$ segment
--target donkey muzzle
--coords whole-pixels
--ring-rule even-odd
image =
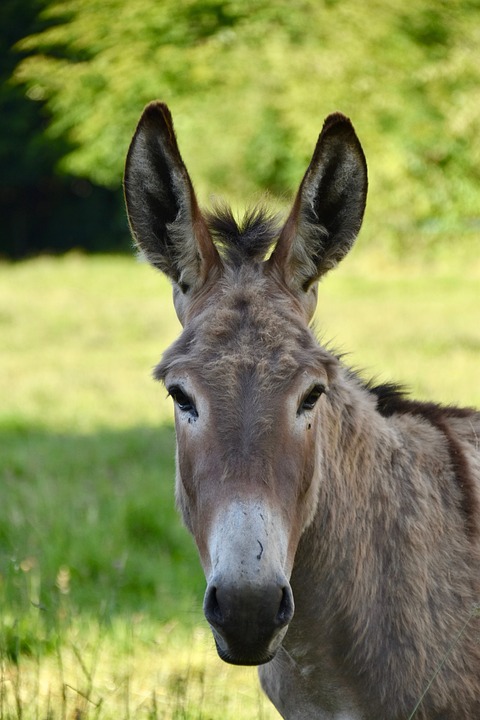
[[[272,660],[282,641],[294,613],[294,604],[292,591],[286,578],[282,578],[275,582],[263,585],[242,587],[238,584],[212,579],[207,588],[204,603],[204,614],[212,629],[218,653],[221,659],[229,663],[239,665],[260,665]]]
[[[278,650],[294,612],[293,594],[287,577],[288,569],[287,555],[288,533],[280,513],[265,501],[244,499],[231,502],[218,513],[212,525],[208,545],[209,558],[206,564],[207,586],[204,603],[204,613],[212,629],[220,657],[228,663],[243,665],[259,665],[270,661]]]

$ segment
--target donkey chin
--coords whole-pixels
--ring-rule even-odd
[[[258,666],[270,662],[275,656],[282,643],[289,626],[280,629],[274,635],[272,639],[267,640],[258,635],[253,641],[248,643],[244,640],[232,639],[226,637],[210,624],[214,638],[218,655],[225,662],[233,665],[250,666]]]

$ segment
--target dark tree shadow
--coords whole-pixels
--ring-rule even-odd
[[[59,162],[73,147],[66,137],[53,137],[48,132],[50,117],[46,104],[27,93],[27,88],[16,84],[12,79],[15,68],[26,54],[18,49],[18,41],[54,22],[40,14],[48,4],[47,0],[3,0],[0,4],[0,214],[2,221],[0,236],[0,256],[17,259],[43,252],[61,253],[73,248],[82,248],[89,251],[129,250],[130,242],[119,178],[118,187],[113,189],[96,186],[86,179],[67,175],[58,171]],[[66,50],[51,48],[53,54],[64,55]]]
[[[102,430],[90,435],[56,434],[39,428],[19,426],[0,431],[0,459],[2,494],[0,509],[0,603],[10,617],[20,619],[33,608],[57,622],[59,609],[72,615],[85,614],[108,619],[119,614],[145,614],[160,621],[176,618],[188,624],[200,619],[204,580],[193,541],[183,527],[174,506],[174,430],[170,424],[158,428],[136,427],[120,431]]]

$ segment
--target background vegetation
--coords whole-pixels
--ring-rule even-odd
[[[0,252],[17,256],[48,248],[62,250],[68,247],[121,248],[128,242],[120,191],[123,162],[130,138],[144,104],[159,97],[172,107],[182,149],[204,203],[213,192],[240,204],[267,190],[280,200],[298,184],[325,116],[337,108],[352,117],[364,144],[370,166],[371,198],[364,244],[374,240],[397,253],[415,248],[431,256],[440,245],[479,233],[480,97],[478,54],[480,43],[480,0],[418,0],[413,6],[400,0],[302,0],[293,4],[287,0],[138,0],[134,3],[116,0],[3,0],[0,12],[2,73],[0,163],[2,169],[0,198],[4,223]]]

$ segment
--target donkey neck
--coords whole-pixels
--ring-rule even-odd
[[[293,583],[297,576],[310,577],[317,587],[325,585],[323,602],[329,599],[337,604],[344,601],[337,593],[337,585],[344,592],[346,581],[361,603],[371,603],[376,595],[385,597],[385,573],[398,572],[404,576],[412,571],[407,564],[414,544],[429,544],[430,537],[444,537],[447,544],[449,533],[465,531],[461,507],[461,489],[450,481],[453,470],[449,448],[442,432],[425,418],[408,414],[385,417],[377,411],[375,396],[348,370],[341,368],[337,380],[331,388],[322,409],[323,415],[318,427],[318,502],[314,519],[303,535],[296,555]],[[451,509],[448,515],[443,511],[446,505]]]
[[[451,623],[450,636],[454,636],[465,608],[476,599],[468,569],[470,562],[468,545],[454,546],[451,540],[465,531],[459,487],[451,482],[452,462],[442,431],[424,418],[412,415],[384,417],[377,411],[375,397],[345,370],[341,370],[336,383],[330,389],[318,432],[319,457],[318,502],[314,519],[301,538],[296,555],[291,581],[296,607],[295,615],[284,643],[285,649],[301,668],[320,667],[329,687],[348,686],[368,717],[376,717],[373,706],[380,708],[378,717],[385,717],[388,710],[378,696],[375,683],[390,687],[394,695],[400,678],[406,679],[404,695],[398,685],[398,715],[391,709],[391,717],[405,717],[404,708],[413,708],[424,687],[418,672],[420,665],[425,678],[431,677],[443,656],[426,657],[420,638],[434,630],[437,619],[433,598],[440,604],[453,598],[438,598],[438,587],[450,588],[448,569],[441,559],[449,553],[455,552],[458,571],[456,592],[467,601]],[[425,558],[428,565],[435,568],[435,574],[427,575],[418,562],[419,557]],[[370,668],[368,679],[364,674],[366,666]]]
[[[323,594],[319,604],[326,609],[330,601],[337,606],[344,601],[336,594],[344,591],[346,581],[356,593],[365,593],[365,577],[373,580],[378,571],[378,548],[394,526],[400,524],[402,504],[397,491],[401,479],[394,469],[399,457],[406,451],[402,435],[398,428],[377,412],[375,399],[346,369],[340,368],[336,382],[330,389],[322,409],[317,438],[318,456],[317,474],[318,492],[316,513],[313,521],[303,534],[296,555],[292,585],[298,580],[312,582]]]

